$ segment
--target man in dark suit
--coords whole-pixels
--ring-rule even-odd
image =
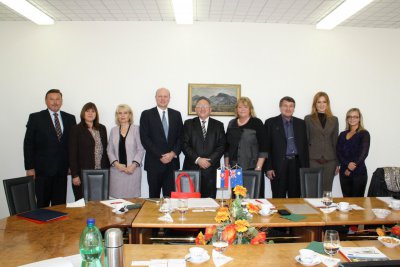
[[[185,170],[201,170],[201,197],[207,197],[216,198],[216,171],[220,164],[220,160],[224,152],[225,146],[225,134],[224,127],[222,123],[210,117],[211,109],[210,100],[204,97],[200,97],[197,101],[195,109],[198,117],[186,120],[184,124],[182,143],[182,148],[185,158],[183,168]]]
[[[33,176],[35,180],[35,189],[38,208],[66,203],[67,182],[68,168],[68,140],[70,128],[77,123],[74,116],[60,110],[62,103],[62,93],[57,89],[51,89],[46,93],[45,100],[48,109],[38,112],[30,114],[27,125],[27,128],[24,140],[24,158],[26,173],[29,176]]]
[[[142,112],[140,120],[140,135],[142,144],[146,151],[144,168],[147,172],[147,176],[149,187],[149,194],[150,198],[160,198],[161,188],[164,196],[169,196],[175,187],[174,174],[174,170],[180,169],[179,155],[181,151],[181,134],[183,125],[180,112],[168,107],[170,99],[170,93],[168,89],[164,88],[159,88],[156,92],[155,98],[157,106],[151,109]]]
[[[290,198],[296,198],[300,197],[300,182],[299,169],[303,167],[309,167],[308,143],[305,124],[303,120],[293,116],[295,106],[295,102],[293,98],[286,96],[281,99],[279,103],[281,114],[276,117],[271,118],[265,121],[265,126],[267,134],[267,146],[268,158],[264,164],[264,168],[266,172],[266,176],[271,180],[272,193],[274,198],[286,198],[286,194]]]

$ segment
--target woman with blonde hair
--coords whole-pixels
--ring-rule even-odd
[[[144,154],[144,149],[141,143],[139,131],[139,126],[133,124],[133,113],[131,108],[127,104],[122,104],[117,106],[115,114],[115,121],[117,125],[111,129],[108,147],[107,148],[108,156],[111,164],[110,175],[110,196],[116,198],[126,198],[141,197],[141,165]]]
[[[344,197],[363,197],[364,195],[368,177],[365,162],[366,157],[368,156],[370,144],[370,133],[364,128],[363,119],[361,112],[358,108],[351,108],[346,115],[346,130],[340,133],[337,145],[337,155],[340,165],[340,180],[342,192]]]
[[[331,191],[334,177],[339,171],[338,162],[336,156],[336,147],[339,129],[338,131],[339,126],[337,117],[332,114],[329,96],[324,92],[319,92],[314,95],[311,111],[311,114],[304,117],[307,133],[309,144],[309,150],[310,168],[323,168],[323,191]]]
[[[225,165],[233,167],[237,164],[244,170],[252,170],[261,171],[265,160],[267,156],[265,137],[265,129],[262,121],[258,118],[256,116],[252,102],[248,97],[240,97],[237,102],[235,108],[236,117],[229,122],[226,135],[227,144],[225,151]],[[265,185],[264,179],[261,179],[260,197],[263,198]]]

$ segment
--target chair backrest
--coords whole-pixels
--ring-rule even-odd
[[[243,186],[247,189],[248,197],[254,199],[259,198],[260,194],[261,179],[263,178],[263,173],[260,171],[249,170],[245,170],[244,172],[243,170]]]
[[[94,170],[82,170],[83,192],[84,197],[85,201],[98,200],[105,200],[109,198],[109,169],[98,169]]]
[[[27,176],[25,177],[15,178],[3,180],[4,189],[10,214],[10,215],[14,215],[19,213],[28,211],[36,209],[37,205],[35,197],[35,193],[34,180],[32,176]]]
[[[323,194],[323,187],[322,183],[323,173],[323,169],[321,168],[300,168],[300,181],[301,193],[301,197],[306,198],[304,197],[313,198],[321,198]]]
[[[200,171],[192,170],[178,170],[174,171],[174,176],[175,182],[179,174],[183,173],[183,172],[188,174],[190,177],[194,185],[194,188],[195,192],[200,192],[200,181],[201,177],[200,175]],[[181,184],[181,191],[184,192],[190,192],[189,182],[187,178],[188,177],[182,177],[180,182]],[[177,190],[176,185],[176,181],[175,184],[175,191]]]

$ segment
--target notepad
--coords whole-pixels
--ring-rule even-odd
[[[52,210],[46,209],[37,209],[35,210],[34,210],[18,214],[16,215],[19,217],[38,223],[43,223],[66,218],[67,213]]]

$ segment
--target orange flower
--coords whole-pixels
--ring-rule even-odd
[[[222,233],[222,239],[226,241],[230,244],[232,244],[236,236],[236,232],[235,225],[233,224],[229,224],[231,225],[226,226]]]
[[[245,187],[237,185],[233,190],[235,195],[245,197],[247,192],[247,189]]]
[[[207,241],[211,239],[212,237],[216,232],[216,225],[212,225],[214,226],[210,226],[205,229],[205,240],[207,240]]]
[[[378,235],[379,236],[385,236],[386,235],[385,231],[381,228],[377,227],[379,228],[376,228],[376,232]]]
[[[391,228],[392,235],[393,234],[397,236],[400,236],[400,226],[398,225],[394,226]]]
[[[247,231],[249,226],[250,226],[248,221],[246,220],[236,220],[235,223],[236,230],[239,232],[245,232]]]
[[[216,217],[215,216],[215,221],[218,223],[224,222],[228,220],[229,220],[229,211],[218,211]]]
[[[206,243],[205,238],[204,240],[204,236],[202,232],[199,232],[199,233],[195,240],[195,244],[198,245],[205,245]]]
[[[248,203],[247,206],[247,208],[250,213],[255,213],[257,214],[259,212],[260,208],[258,205],[255,205],[251,203]]]
[[[249,242],[252,244],[259,244],[264,243],[264,242],[266,239],[266,233],[264,232],[260,232]]]

